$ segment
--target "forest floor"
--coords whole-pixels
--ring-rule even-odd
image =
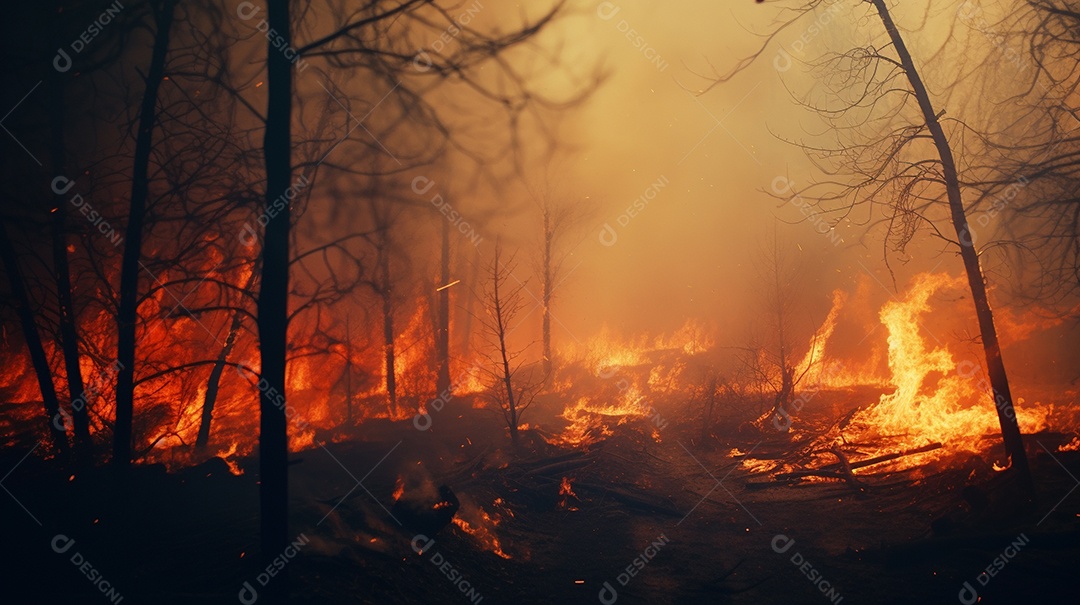
[[[333,442],[294,454],[290,474],[290,531],[299,545],[287,562],[293,603],[612,603],[616,595],[602,590],[607,582],[622,603],[951,603],[963,600],[966,581],[984,603],[1073,603],[1080,550],[1080,453],[1054,451],[1063,438],[1048,434],[1028,439],[1038,495],[1036,505],[1017,504],[1009,478],[975,455],[900,472],[873,474],[864,492],[838,481],[753,488],[730,449],[765,451],[778,445],[749,431],[701,441],[699,426],[674,419],[654,436],[648,418],[614,427],[614,435],[582,451],[551,447],[529,430],[515,459],[498,417],[454,400],[421,433],[409,422],[369,421],[357,429],[359,438]],[[111,587],[128,603],[236,603],[245,581],[259,590],[257,463],[244,460],[246,473],[235,477],[219,459],[171,474],[159,466],[137,467],[125,485],[100,468],[71,473],[21,447],[0,451],[0,513],[6,532],[4,603],[107,603]],[[422,555],[409,547],[413,536],[398,529],[388,514],[399,477],[410,486],[449,484],[463,503],[459,513],[479,535],[448,525]],[[567,477],[574,495],[559,495],[561,477]]]

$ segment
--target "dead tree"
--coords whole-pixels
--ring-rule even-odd
[[[1080,198],[1075,194],[1080,186],[1080,137],[1075,126],[1080,110],[1075,94],[1080,80],[1080,6],[1075,0],[1033,0],[1008,7],[1009,13],[1003,20],[985,15],[981,6],[974,2],[965,5],[968,24],[979,35],[996,37],[1000,68],[1010,79],[1007,113],[998,106],[984,108],[985,114],[999,116],[1000,127],[982,139],[992,152],[989,164],[995,171],[978,182],[976,196],[968,196],[966,202],[979,234],[978,243],[983,251],[993,246],[1006,253],[1004,258],[1016,274],[1012,290],[1020,299],[1037,303],[1040,308],[1072,316],[1080,296]],[[995,91],[1001,82],[990,82],[986,87]]]
[[[195,446],[198,450],[204,448],[208,445],[214,409],[220,388],[220,382],[228,358],[235,346],[246,313],[243,308],[244,298],[250,295],[255,284],[259,270],[259,263],[256,261],[246,282],[239,293],[237,305],[242,307],[235,310],[227,330],[225,341],[220,350],[209,375],[206,387]]]
[[[523,357],[527,347],[519,349],[509,343],[509,337],[517,326],[514,322],[525,306],[525,283],[519,280],[514,273],[516,267],[513,257],[504,260],[500,244],[496,243],[493,258],[486,270],[488,284],[482,296],[483,313],[478,317],[489,343],[489,350],[485,355],[488,362],[484,371],[492,380],[490,396],[500,407],[514,447],[519,446],[519,429],[522,415],[533,402],[539,382],[527,375]]]
[[[937,153],[946,191],[951,222],[955,232],[977,315],[995,405],[1003,437],[1006,452],[1024,487],[1033,495],[1034,491],[1026,453],[1018,424],[994,319],[987,293],[986,282],[967,220],[958,173],[951,146],[940,121],[941,116],[934,104],[900,32],[883,0],[871,0],[892,43],[919,107]]]
[[[92,443],[89,430],[89,418],[87,406],[83,400],[85,389],[82,373],[76,323],[77,314],[72,294],[71,274],[68,260],[67,199],[53,186],[52,214],[51,218],[52,234],[53,272],[57,297],[60,342],[63,353],[74,435],[79,455],[85,459],[91,455]],[[49,83],[50,149],[51,163],[54,175],[66,175],[65,126],[65,88],[62,74],[55,69],[50,71]],[[54,43],[59,34],[54,32]]]
[[[395,416],[397,409],[398,390],[396,370],[396,340],[395,317],[399,301],[395,285],[399,277],[394,270],[394,256],[398,251],[393,234],[401,209],[394,201],[383,198],[381,187],[373,186],[369,208],[371,232],[363,235],[364,239],[371,245],[375,252],[374,266],[371,273],[364,281],[376,296],[381,310],[384,372],[384,383],[388,400],[388,409],[391,417]]]
[[[548,183],[540,194],[538,203],[541,215],[541,236],[538,272],[541,280],[542,341],[543,367],[544,374],[550,377],[553,366],[551,323],[552,317],[551,309],[555,301],[555,290],[564,275],[564,263],[569,252],[566,246],[566,240],[570,232],[580,221],[583,215],[581,207],[558,194],[556,189]]]
[[[965,210],[963,188],[949,138],[942,123],[944,112],[934,101],[884,0],[867,0],[871,17],[880,22],[888,38],[892,54],[872,41],[846,51],[829,53],[811,65],[827,75],[818,80],[832,93],[823,105],[804,100],[801,104],[818,112],[843,140],[839,143],[801,145],[813,159],[823,162],[829,176],[823,181],[797,190],[779,176],[773,183],[773,194],[785,199],[797,196],[816,202],[824,215],[837,223],[857,210],[883,203],[888,209],[884,242],[886,262],[890,245],[901,252],[923,226],[958,250],[975,306],[992,393],[1006,453],[1025,491],[1033,496],[1033,486],[987,292],[986,283]],[[714,76],[710,88],[731,78],[763,54],[779,34],[826,4],[825,0],[814,0],[783,8],[789,12],[755,54],[739,62],[731,72]],[[956,239],[947,238],[945,231],[951,227]],[[889,120],[879,119],[882,112],[888,112]]]
[[[7,274],[11,292],[19,317],[25,343],[29,350],[31,361],[35,371],[44,406],[44,420],[48,425],[48,431],[57,450],[66,454],[68,450],[67,435],[60,415],[59,402],[55,388],[52,372],[45,352],[27,293],[22,271],[19,266],[16,251],[8,236],[6,227],[0,222],[0,259]]]
[[[119,370],[116,397],[116,418],[114,427],[113,464],[124,469],[130,465],[132,455],[136,334],[138,289],[140,280],[143,231],[150,180],[149,168],[154,132],[157,122],[157,110],[158,94],[164,74],[174,14],[175,0],[164,0],[154,6],[155,36],[141,103],[132,172],[132,184],[121,269],[120,301],[117,316],[118,339],[117,352]]]
[[[450,253],[450,221],[441,219],[440,268],[440,277],[437,289],[437,311],[435,315],[436,326],[435,331],[435,353],[437,369],[436,390],[436,397],[447,397],[452,395],[449,363],[450,357],[450,271],[451,262]]]
[[[796,389],[803,381],[813,364],[813,359],[804,368],[800,359],[796,357],[796,348],[793,340],[797,294],[795,281],[800,271],[786,250],[782,248],[775,230],[764,246],[756,268],[761,281],[761,303],[768,316],[768,325],[766,336],[759,344],[743,347],[740,361],[745,370],[750,371],[764,391],[772,394],[772,407],[758,418],[757,423],[761,427],[769,419],[778,414],[786,414],[795,398]]]

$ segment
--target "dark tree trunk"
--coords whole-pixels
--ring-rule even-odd
[[[130,465],[132,453],[132,433],[138,287],[141,264],[141,246],[149,189],[149,166],[156,120],[156,108],[159,88],[163,77],[173,18],[175,0],[164,0],[155,10],[156,34],[140,109],[132,175],[132,191],[121,266],[120,298],[117,317],[118,335],[118,367],[115,426],[112,464],[122,469]]]
[[[220,388],[220,380],[226,364],[227,359],[234,347],[242,323],[243,315],[242,311],[236,310],[230,325],[224,345],[219,353],[208,379],[206,394],[204,398],[199,430],[196,440],[196,449],[204,449],[208,444],[214,408]],[[251,273],[241,292],[242,297],[249,293],[256,279],[259,269],[259,264],[256,260]]]
[[[67,208],[63,194],[54,191],[51,221],[54,280],[58,298],[59,324],[74,434],[80,455],[84,457],[91,455],[91,441],[85,388],[81,370],[76,325],[76,314],[73,303],[67,247]],[[64,102],[64,88],[61,74],[53,69],[50,75],[49,103],[52,167],[53,173],[58,176],[64,175],[66,159],[64,140],[65,115]]]
[[[991,385],[1006,452],[1017,475],[1029,496],[1034,496],[1034,489],[1022,436],[1017,422],[1009,385],[978,254],[973,243],[963,204],[956,166],[950,146],[924,83],[915,67],[911,56],[883,0],[872,0],[883,24],[890,37],[914,93],[940,159],[951,215],[951,220],[958,237],[961,255],[975,306]]]
[[[203,449],[208,445],[213,413],[220,387],[220,380],[228,357],[234,347],[237,336],[242,323],[242,314],[237,310],[230,325],[224,345],[220,351],[208,379],[206,392],[203,405],[199,429],[196,440],[196,448]]]
[[[442,223],[440,266],[440,285],[442,289],[438,293],[438,304],[435,346],[438,371],[437,375],[436,396],[440,398],[452,395],[449,365],[449,314],[450,306],[449,302],[450,294],[448,285],[450,281],[450,223],[445,219]]]
[[[51,369],[39,335],[14,247],[8,237],[6,227],[0,224],[0,259],[8,276],[11,291],[18,314],[25,341],[28,347],[32,364],[36,374],[44,405],[45,418],[53,442],[58,451],[66,454],[68,450],[67,438],[59,412],[59,403],[53,380]]]
[[[285,196],[291,180],[291,133],[292,81],[291,64],[280,49],[267,40],[268,104],[264,143],[266,171],[266,212],[268,219],[264,232],[262,269],[257,307],[257,320],[261,356],[259,453],[260,465],[260,552],[262,565],[267,566],[288,546],[288,524],[287,511],[288,481],[287,466],[288,448],[285,392],[288,315],[290,208]],[[268,0],[268,26],[282,37],[283,47],[291,47],[289,0]],[[267,595],[272,603],[284,603],[288,597],[287,568],[280,571],[268,587]]]
[[[385,363],[385,383],[388,395],[390,416],[394,417],[397,411],[396,398],[395,353],[394,323],[393,316],[393,294],[391,283],[389,249],[389,243],[385,238],[382,243],[380,263],[380,276],[381,286],[380,290],[382,301]]]

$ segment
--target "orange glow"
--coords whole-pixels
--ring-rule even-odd
[[[980,437],[999,433],[1000,427],[989,386],[978,359],[960,360],[940,341],[929,342],[923,323],[931,308],[928,300],[937,292],[951,290],[961,291],[965,284],[962,279],[943,274],[922,274],[913,279],[913,284],[902,300],[889,301],[881,308],[880,318],[888,333],[888,357],[894,391],[881,396],[878,403],[856,413],[845,433],[849,441],[878,444],[865,453],[867,457],[940,442],[944,445],[941,449],[900,459],[893,467],[915,466],[961,451],[978,452],[987,447]],[[1017,403],[1017,418],[1023,432],[1030,433],[1045,429],[1053,406],[1022,406]]]
[[[559,490],[559,497],[558,508],[573,511],[578,511],[577,507],[570,503],[570,499],[579,500],[572,488],[572,482],[573,480],[565,476],[563,476],[560,483]]]
[[[459,516],[454,516],[453,524],[470,536],[483,548],[504,559],[509,559],[512,557],[504,551],[498,538],[493,531],[501,520],[488,514],[481,508],[477,508],[473,524]]]

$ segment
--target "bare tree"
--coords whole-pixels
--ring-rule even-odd
[[[499,405],[508,428],[513,446],[519,446],[519,429],[522,415],[533,402],[537,390],[542,381],[538,381],[529,376],[525,365],[524,354],[527,348],[518,349],[509,344],[508,337],[515,327],[514,321],[525,305],[524,295],[526,284],[513,275],[516,267],[512,256],[504,262],[500,243],[496,243],[493,257],[486,271],[488,277],[487,286],[482,296],[483,313],[477,316],[489,342],[489,350],[485,355],[488,362],[484,371],[492,378],[491,397]]]
[[[239,293],[238,307],[234,312],[228,327],[224,343],[221,347],[207,380],[195,447],[201,449],[208,445],[214,409],[220,389],[220,381],[228,359],[236,344],[245,316],[245,312],[242,306],[246,297],[250,296],[256,281],[260,264],[256,261],[246,282]]]
[[[378,297],[382,316],[382,331],[384,358],[385,385],[391,418],[396,413],[398,392],[396,372],[395,327],[395,314],[399,301],[394,282],[399,278],[393,270],[393,257],[399,251],[393,237],[393,230],[401,209],[399,205],[381,198],[379,188],[375,187],[369,207],[372,226],[372,232],[364,237],[375,251],[374,272],[364,281]]]
[[[436,391],[436,398],[449,397],[452,389],[449,364],[450,360],[450,291],[451,287],[450,276],[451,259],[450,254],[450,222],[446,220],[440,220],[440,244],[439,283],[436,289],[437,297],[435,319],[435,360],[437,368]]]
[[[154,132],[157,122],[158,93],[164,75],[176,0],[162,0],[154,6],[155,38],[141,103],[132,172],[132,185],[121,269],[120,302],[117,317],[118,339],[117,359],[120,368],[116,396],[116,420],[114,428],[113,464],[122,469],[130,465],[132,454],[132,425],[134,405],[134,383],[138,286],[140,277],[143,233],[150,179],[149,168]]]
[[[822,80],[836,96],[822,106],[805,103],[837,128],[837,138],[848,137],[840,147],[803,146],[811,156],[822,161],[830,178],[798,193],[817,201],[825,212],[844,218],[860,206],[883,205],[889,209],[885,242],[900,250],[910,242],[919,227],[927,227],[960,253],[975,307],[994,401],[1006,452],[1025,492],[1033,496],[1033,485],[987,292],[986,283],[968,223],[956,160],[942,121],[943,111],[934,101],[884,0],[868,0],[870,16],[880,22],[892,53],[870,40],[867,45],[828,55],[815,66],[826,74]],[[727,80],[759,57],[779,33],[826,4],[823,0],[812,0],[785,7],[788,15],[755,54],[739,63],[731,73],[716,76],[714,85]],[[938,226],[949,225],[956,236],[952,240]]]
[[[54,445],[62,453],[67,453],[69,447],[65,430],[59,414],[60,409],[51,369],[41,339],[27,292],[23,273],[18,263],[18,256],[13,245],[8,236],[6,227],[0,222],[0,260],[4,267],[18,314],[25,342],[28,348],[43,400],[45,420]]]
[[[1075,95],[1080,86],[1080,5],[1074,0],[1032,0],[1007,7],[1009,11],[1002,19],[991,18],[981,5],[970,3],[963,5],[969,26],[979,35],[993,38],[1001,52],[1010,54],[1000,69],[1006,71],[1012,85],[1006,89],[1009,96],[984,112],[997,117],[995,128],[981,134],[980,141],[990,149],[986,163],[989,174],[972,185],[975,191],[968,206],[969,214],[974,213],[977,242],[982,251],[1002,250],[1013,274],[1014,291],[1020,298],[1036,302],[1043,308],[1074,315],[1080,292],[1080,140],[1076,127],[1080,112]]]
[[[537,196],[541,219],[540,248],[537,271],[540,276],[541,286],[543,368],[544,374],[550,377],[553,367],[552,336],[551,332],[552,306],[555,301],[555,290],[564,275],[564,263],[570,252],[566,244],[572,229],[581,222],[584,212],[582,204],[565,197],[553,186],[550,180],[545,180],[544,188]]]
[[[52,235],[53,269],[59,314],[58,319],[66,374],[74,435],[79,455],[84,459],[90,458],[92,443],[89,428],[89,417],[86,403],[79,404],[85,391],[81,365],[76,321],[77,313],[72,292],[71,274],[68,259],[67,201],[54,185],[51,216]],[[50,118],[50,157],[52,170],[55,175],[66,175],[65,106],[65,88],[62,74],[58,70],[52,69],[49,76],[50,98],[48,110]],[[53,34],[54,46],[60,47],[58,27]]]

